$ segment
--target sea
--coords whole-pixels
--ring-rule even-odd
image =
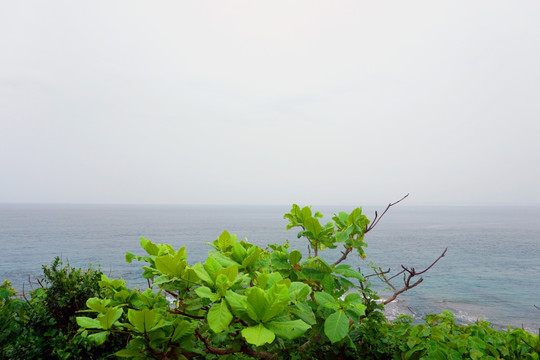
[[[540,206],[412,206],[401,203],[390,209],[373,230],[366,234],[366,260],[351,253],[346,261],[366,274],[373,274],[373,267],[395,274],[405,266],[419,272],[429,266],[447,249],[446,254],[428,271],[421,275],[423,283],[404,293],[387,306],[386,314],[392,320],[401,312],[421,321],[425,315],[450,309],[460,324],[476,322],[479,318],[490,322],[495,329],[518,327],[537,334],[540,326],[540,300]],[[7,278],[17,290],[27,293],[37,286],[36,279],[42,275],[42,266],[50,263],[59,255],[64,263],[76,267],[98,267],[111,278],[123,278],[130,286],[143,288],[147,286],[141,276],[143,264],[136,261],[130,264],[125,262],[125,253],[129,251],[141,255],[145,252],[139,246],[140,237],[144,237],[156,243],[168,243],[177,248],[186,246],[189,263],[203,262],[211,248],[204,243],[213,241],[225,230],[260,246],[289,241],[291,248],[300,250],[307,257],[307,242],[297,238],[298,229],[287,230],[283,214],[290,210],[290,206],[129,205],[19,204],[0,204],[0,282]],[[351,206],[313,206],[313,210],[324,214],[323,223],[330,220],[334,213],[353,210]],[[369,278],[373,288],[377,289],[383,298],[390,295],[389,287],[373,276]],[[362,208],[365,215],[372,220],[376,210],[380,216],[386,206]],[[341,255],[339,249],[322,251],[326,260],[333,262]],[[392,281],[397,289],[403,286],[403,277],[399,276]]]

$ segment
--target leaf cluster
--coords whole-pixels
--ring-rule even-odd
[[[289,244],[271,244],[266,248],[262,248],[225,231],[212,243],[206,262],[189,265],[185,248],[175,249],[169,244],[156,244],[142,237],[140,244],[147,254],[141,255],[126,253],[126,261],[138,260],[144,263],[142,276],[149,280],[150,288],[143,292],[128,288],[121,280],[111,280],[103,275],[100,284],[108,296],[92,298],[87,301],[88,308],[95,316],[78,316],[77,321],[81,329],[81,334],[97,344],[105,343],[110,335],[119,332],[129,335],[130,340],[126,348],[116,353],[117,356],[139,359],[164,356],[170,358],[191,358],[195,356],[236,355],[273,358],[281,354],[297,354],[325,343],[334,344],[339,348],[354,346],[349,335],[361,322],[382,307],[376,304],[377,295],[369,289],[362,274],[346,264],[330,264],[318,256],[318,251],[327,248],[336,248],[338,243],[343,243],[346,249],[357,249],[362,257],[363,237],[368,221],[358,208],[350,214],[342,212],[324,226],[319,223],[320,213],[312,214],[310,208],[293,205],[291,212],[284,216],[290,221],[288,228],[302,227],[299,236],[307,239],[310,247],[316,249],[315,254],[304,259],[301,252],[290,248]]]
[[[73,268],[68,265],[64,266],[57,256],[50,266],[43,266],[43,277],[37,281],[42,284],[29,294],[30,298],[24,293],[19,297],[7,281],[0,287],[0,359],[102,359],[116,349],[120,343],[119,339],[112,338],[108,345],[97,349],[87,340],[77,335],[78,327],[75,320],[78,311],[84,309],[88,298],[102,295],[98,283],[101,276],[101,271],[90,268],[85,270]]]

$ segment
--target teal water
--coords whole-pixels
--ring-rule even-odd
[[[404,312],[421,318],[427,313],[451,309],[462,322],[470,322],[479,317],[490,321],[495,327],[502,328],[508,326],[523,327],[535,333],[540,326],[540,311],[532,305],[540,305],[540,207],[416,207],[401,204],[392,208],[374,230],[365,236],[368,243],[366,262],[350,255],[350,263],[369,274],[369,260],[375,265],[399,271],[402,264],[420,270],[428,266],[448,247],[447,255],[425,275],[423,283],[400,297],[391,307],[391,313]],[[169,243],[176,247],[186,246],[190,263],[204,261],[208,247],[203,244],[213,240],[225,229],[256,244],[281,243],[288,239],[293,247],[305,252],[305,244],[296,238],[296,230],[286,231],[282,215],[289,210],[289,206],[184,206],[162,205],[30,205],[0,204],[0,242],[2,246],[2,260],[0,264],[0,279],[9,279],[18,290],[29,289],[28,280],[40,275],[42,264],[49,264],[56,255],[74,266],[101,265],[102,270],[110,276],[124,278],[131,285],[141,284],[141,264],[127,264],[124,260],[125,251],[139,253],[139,238],[143,236],[159,243]],[[328,221],[334,212],[342,210],[350,211],[351,207],[325,207],[313,207],[322,212]],[[325,256],[331,261],[337,259],[340,254],[336,251]],[[372,219],[375,208],[363,208],[366,215]],[[373,278],[373,285],[384,292],[384,285]],[[396,279],[395,286],[400,287],[400,280]]]

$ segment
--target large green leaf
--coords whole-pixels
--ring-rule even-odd
[[[273,272],[271,273],[262,273],[258,275],[257,280],[257,285],[262,289],[267,289],[271,287],[284,279],[283,278],[278,272]]]
[[[234,265],[238,266],[239,264],[230,257],[226,255],[220,251],[209,251],[209,256],[213,257],[219,264],[222,267],[228,267]]]
[[[290,298],[293,302],[304,301],[307,296],[311,293],[311,289],[307,284],[300,282],[292,282],[289,288],[289,294]]]
[[[344,300],[345,304],[358,305],[363,305],[363,299],[361,295],[357,293],[349,293],[345,298]]]
[[[364,278],[362,274],[354,270],[345,268],[343,267],[336,267],[334,271],[336,273],[344,276],[350,278],[354,278],[360,281],[364,281]]]
[[[237,267],[236,263],[225,268],[219,269],[216,273],[216,280],[219,275],[223,274],[224,275],[228,278],[231,283],[234,283],[238,274],[238,265]]]
[[[107,336],[109,333],[109,331],[104,331],[96,333],[95,333],[88,336],[88,340],[92,343],[96,345],[100,345],[104,343],[106,340]]]
[[[289,257],[290,264],[294,266],[295,265],[301,260],[302,256],[301,252],[297,250],[294,250],[290,252]]]
[[[263,319],[266,309],[268,306],[268,302],[265,296],[265,292],[258,287],[254,287],[249,290],[247,297],[247,312],[251,319],[258,321]]]
[[[261,248],[254,246],[252,246],[247,252],[247,256],[242,262],[242,266],[245,268],[249,267],[255,263],[259,258],[261,254],[262,250]]]
[[[157,256],[159,252],[159,248],[153,243],[149,240],[148,240],[143,237],[141,237],[140,242],[141,246],[148,254],[152,256],[152,255]]]
[[[223,301],[220,302],[213,305],[208,312],[207,317],[209,326],[214,332],[218,333],[223,331],[227,329],[233,317],[231,313],[228,308],[227,304]]]
[[[218,237],[217,241],[219,249],[223,250],[227,250],[227,249],[231,244],[231,236],[228,231],[223,231],[223,233]]]
[[[240,318],[245,321],[249,321],[250,317],[247,313],[248,304],[247,303],[247,297],[236,293],[230,290],[228,290],[225,298],[231,309],[234,314]]]
[[[264,345],[264,344],[273,342],[275,338],[274,332],[264,327],[263,324],[258,324],[258,325],[246,328],[241,331],[242,335],[248,343],[258,346]]]
[[[211,256],[209,256],[203,265],[204,268],[208,274],[209,274],[213,281],[215,281],[217,271],[223,267]]]
[[[290,301],[288,287],[281,284],[277,284],[270,288],[266,295],[267,302],[268,304],[264,312],[262,320],[265,322],[269,320],[283,312]]]
[[[184,320],[177,319],[174,325],[175,325],[173,333],[171,336],[172,341],[177,341],[187,336],[189,336],[193,334],[197,328],[198,323]]]
[[[93,298],[89,298],[86,302],[86,306],[92,310],[99,313],[103,313],[107,311],[107,306],[110,302],[110,299],[102,299],[95,297]]]
[[[304,220],[304,224],[307,232],[311,233],[311,238],[314,239],[319,239],[319,236],[321,232],[322,228],[320,224],[318,219],[314,217],[309,217]]]
[[[156,314],[155,310],[151,310],[146,308],[140,311],[129,309],[128,312],[128,320],[139,332],[144,333],[151,330],[155,324],[156,320]]]
[[[332,343],[334,343],[339,341],[346,337],[349,331],[349,320],[344,311],[338,309],[338,311],[330,315],[326,320],[324,324],[324,331],[327,336]]]
[[[304,334],[311,326],[307,324],[301,320],[291,320],[287,321],[272,321],[264,324],[267,327],[279,337],[287,339],[294,339]]]
[[[289,269],[292,267],[291,266],[289,262],[289,256],[286,252],[280,251],[274,251],[271,256],[271,258],[272,266],[276,269]]]
[[[213,279],[200,263],[196,263],[192,268],[192,269],[201,280],[205,282],[209,285],[214,285],[214,281]]]
[[[240,264],[242,264],[243,261],[246,256],[247,252],[247,251],[242,245],[238,243],[234,243],[232,246],[232,251],[231,256],[233,260]]]
[[[323,307],[333,309],[337,309],[339,308],[339,304],[333,296],[327,293],[323,292],[315,292],[314,295],[315,299],[320,306]]]
[[[224,296],[229,287],[230,287],[231,283],[227,277],[227,276],[223,274],[219,274],[216,278],[215,285],[217,292],[220,297]]]
[[[91,329],[103,329],[103,328],[99,320],[87,317],[76,317],[76,321],[79,326],[84,328]]]
[[[205,286],[202,286],[195,289],[195,293],[200,297],[203,298],[207,298],[211,300],[212,301],[216,301],[219,297],[218,295],[213,292],[212,291],[211,289]]]
[[[264,312],[263,321],[267,321],[278,315],[284,311],[290,301],[289,295],[289,291],[285,285],[280,284],[276,284],[271,288],[267,291],[266,297],[268,304]]]
[[[168,253],[164,255],[160,256],[155,259],[155,263],[156,269],[164,274],[169,275],[176,277],[180,277],[183,271],[187,264],[187,262],[174,257]]]
[[[115,321],[118,320],[123,313],[123,309],[111,308],[105,312],[99,315],[97,319],[98,319],[103,329],[107,330],[110,329]]]
[[[316,318],[314,313],[310,306],[307,303],[303,302],[299,302],[289,308],[291,313],[300,319],[307,323],[311,325],[315,325],[316,323]]]

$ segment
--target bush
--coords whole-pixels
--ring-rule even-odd
[[[24,300],[15,296],[15,292],[7,281],[1,286],[0,319],[1,328],[0,343],[0,358],[5,359],[102,359],[119,348],[117,339],[112,337],[108,345],[97,348],[85,338],[79,335],[75,318],[78,312],[86,308],[86,302],[89,298],[102,295],[102,290],[98,284],[102,275],[101,271],[90,268],[85,270],[72,268],[68,265],[64,266],[58,257],[52,262],[51,267],[43,266],[43,278],[38,281],[41,286],[31,292],[29,301],[23,293]]]

